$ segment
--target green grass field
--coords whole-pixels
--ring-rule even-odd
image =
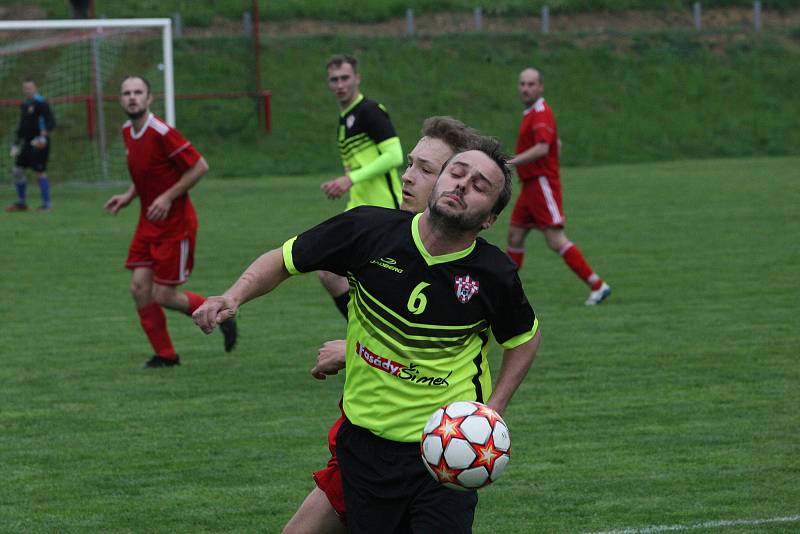
[[[800,373],[796,314],[800,187],[800,157],[693,161],[565,169],[564,180],[569,235],[615,289],[608,303],[591,310],[582,305],[587,291],[534,234],[529,241],[522,280],[540,319],[544,338],[538,359],[506,414],[515,447],[505,478],[480,493],[476,533],[592,532],[730,521],[768,521],[698,528],[694,532],[788,532],[800,529]],[[225,355],[220,335],[203,336],[185,316],[169,314],[172,337],[185,365],[175,369],[144,371],[141,366],[150,353],[128,293],[129,274],[121,267],[138,208],[112,218],[101,211],[104,200],[119,190],[55,186],[53,214],[2,214],[0,417],[0,532],[278,532],[313,485],[309,473],[327,460],[325,433],[336,416],[342,377],[318,383],[308,375],[319,343],[342,335],[345,326],[313,275],[290,280],[273,294],[245,306],[240,317],[241,340],[236,352]],[[224,290],[257,255],[341,208],[317,192],[321,175],[202,181],[193,194],[201,222],[195,272],[186,288],[213,295]],[[502,244],[509,212],[486,235]]]

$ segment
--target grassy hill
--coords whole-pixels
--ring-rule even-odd
[[[337,51],[355,52],[362,61],[362,90],[387,106],[407,150],[411,150],[423,118],[439,114],[451,114],[500,139],[512,149],[521,109],[516,94],[517,73],[524,65],[535,64],[544,71],[547,98],[556,112],[564,145],[563,158],[566,165],[592,165],[604,163],[768,154],[795,154],[800,143],[800,134],[790,117],[800,116],[800,100],[788,98],[800,73],[799,33],[782,38],[746,39],[723,35],[711,43],[688,33],[599,38],[584,45],[581,36],[538,38],[522,35],[461,35],[422,40],[400,40],[388,38],[306,37],[267,39],[264,43],[264,84],[273,91],[273,134],[260,137],[250,129],[231,136],[242,144],[206,148],[230,155],[225,165],[235,174],[263,173],[334,172],[338,166],[334,136],[337,107],[324,82],[324,58]],[[211,62],[197,54],[180,68],[179,82],[184,89],[195,89],[191,79]],[[205,136],[201,115],[184,115],[183,126]],[[259,147],[256,155],[250,147],[253,142]]]
[[[447,113],[499,138],[512,149],[521,109],[515,92],[519,69],[532,63],[544,71],[547,97],[556,114],[563,143],[563,162],[575,166],[611,163],[717,157],[797,154],[800,136],[793,117],[800,116],[800,100],[790,97],[800,76],[800,30],[764,34],[676,32],[613,34],[567,34],[544,36],[513,34],[469,34],[410,39],[384,37],[302,36],[263,39],[263,85],[273,91],[273,133],[267,136],[257,125],[257,103],[248,99],[220,101],[178,101],[178,126],[206,154],[216,176],[335,173],[339,167],[334,137],[337,107],[324,82],[324,59],[344,50],[360,57],[364,93],[386,104],[407,151],[412,148],[424,117]],[[242,37],[178,39],[175,49],[177,92],[249,90],[254,87],[253,51]],[[140,41],[120,52],[105,92],[115,94],[118,80],[126,72],[145,72],[158,85],[161,75],[156,66],[158,41]],[[0,72],[0,97],[17,96],[19,79],[27,65]],[[110,139],[118,139],[117,127],[125,118],[115,103],[105,107]],[[53,160],[68,168],[74,151],[55,137]],[[82,136],[82,110],[77,108],[56,134],[65,137],[72,127]],[[40,67],[47,76],[48,64],[58,64],[59,52],[55,50]],[[16,111],[7,108],[1,122],[13,127]]]

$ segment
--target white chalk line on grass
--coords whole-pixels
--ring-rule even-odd
[[[693,529],[760,525],[774,523],[783,523],[800,522],[800,515],[793,516],[757,519],[722,520],[710,521],[689,525],[656,525],[607,531],[587,533],[588,534],[645,534],[665,532],[694,530]]]

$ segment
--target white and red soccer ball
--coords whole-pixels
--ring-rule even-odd
[[[471,401],[458,401],[445,406],[435,411],[424,427],[420,446],[423,462],[432,476],[442,484],[453,489],[466,490],[478,489],[491,483],[501,476],[510,459],[511,449],[510,435],[506,424],[498,413],[482,403]]]

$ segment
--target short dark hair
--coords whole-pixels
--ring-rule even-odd
[[[345,63],[350,64],[352,67],[354,73],[358,73],[358,60],[354,56],[345,54],[336,54],[329,58],[326,64],[326,69],[333,67],[337,68],[341,67]]]
[[[35,79],[31,76],[27,76],[23,78],[23,83],[33,83],[36,85],[38,85]]]
[[[129,79],[141,79],[146,86],[148,96],[151,92],[151,85],[148,79],[143,76],[135,74],[126,75],[121,81],[120,85]]]
[[[497,200],[492,208],[492,212],[496,215],[500,214],[510,201],[512,194],[512,175],[510,170],[507,165],[509,158],[503,151],[500,141],[494,137],[478,135],[466,150],[476,150],[482,152],[490,158],[500,169],[504,178],[504,182],[503,187]]]
[[[421,132],[422,136],[440,140],[449,146],[451,150],[455,153],[461,152],[467,149],[480,135],[478,131],[465,125],[464,123],[452,117],[446,116],[435,116],[427,118],[424,122]]]

